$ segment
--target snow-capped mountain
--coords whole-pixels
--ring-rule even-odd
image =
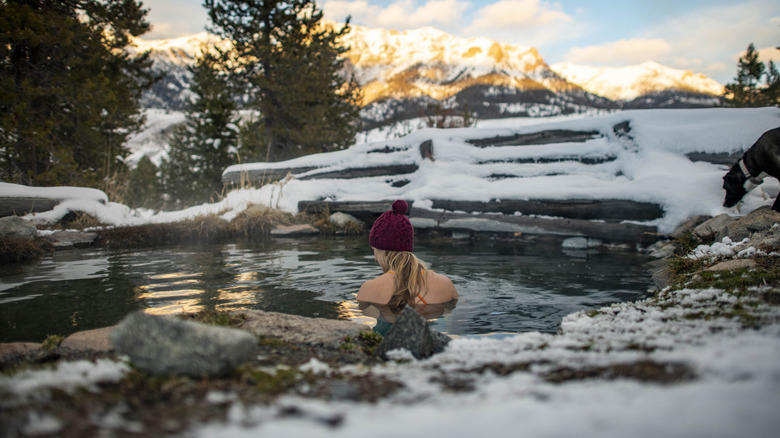
[[[713,106],[723,88],[704,76],[672,69],[652,63],[621,69],[596,69],[567,65],[550,68],[535,48],[502,43],[486,38],[460,38],[429,27],[402,32],[354,26],[343,42],[348,46],[346,71],[355,75],[364,90],[363,120],[367,129],[394,122],[444,113],[454,117],[467,114],[481,119],[514,116],[547,116],[623,108]],[[207,44],[222,44],[217,37],[204,32],[188,37],[166,40],[134,40],[137,51],[150,50],[156,70],[165,76],[144,99],[144,105],[149,108],[182,109],[190,98],[189,83],[191,76],[187,69]]]
[[[556,63],[551,66],[552,70],[568,81],[579,86],[592,93],[614,100],[630,101],[649,94],[670,90],[715,96],[723,95],[724,88],[721,84],[702,74],[696,74],[691,71],[672,68],[650,61],[637,65],[616,68],[583,66],[567,63]]]

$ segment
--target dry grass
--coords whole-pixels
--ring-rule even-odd
[[[214,243],[236,238],[253,239],[265,238],[275,226],[285,224],[290,224],[298,222],[294,216],[280,210],[258,205],[253,205],[237,215],[232,221],[223,220],[218,214],[200,216],[175,223],[159,224],[150,224],[138,226],[107,228],[97,231],[100,244],[109,247],[148,247],[171,244],[200,243]]]
[[[239,213],[233,221],[235,227],[247,237],[262,236],[268,235],[273,228],[279,225],[289,225],[298,222],[295,217],[280,210],[260,205],[253,205]]]
[[[32,239],[11,238],[0,240],[0,264],[21,263],[35,260],[49,253],[53,250],[53,246],[48,242],[42,239]]]

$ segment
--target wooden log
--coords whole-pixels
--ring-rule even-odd
[[[644,246],[650,245],[661,238],[656,227],[633,224],[599,222],[577,219],[561,219],[506,215],[439,212],[418,208],[410,209],[410,217],[415,228],[434,228],[455,231],[507,234],[552,235],[566,237],[586,237],[598,239],[605,242],[637,244]]]
[[[648,245],[660,239],[656,227],[623,223],[591,221],[583,219],[561,218],[549,218],[525,216],[506,215],[491,213],[462,213],[446,211],[437,211],[413,207],[413,202],[407,201],[410,205],[409,216],[416,229],[438,229],[484,233],[546,235],[569,237],[589,237],[608,242],[613,242]],[[391,209],[393,199],[384,201],[302,201],[298,203],[298,211],[313,214],[320,214],[327,211],[331,213],[339,211],[350,214],[363,221],[370,227],[380,214]]]
[[[278,168],[256,169],[244,171],[235,171],[226,173],[222,175],[222,180],[223,184],[239,184],[243,179],[247,181],[254,182],[268,183],[280,180],[284,178],[289,174],[296,175],[301,174],[317,168],[315,167],[300,167],[294,168],[290,167],[288,168]]]
[[[298,211],[303,213],[312,214],[321,214],[325,212],[333,213],[340,212],[349,214],[371,225],[375,219],[384,212],[392,209],[392,203],[396,200],[385,200],[383,201],[300,201],[298,204]],[[414,201],[407,201],[411,209]]]
[[[548,130],[538,132],[508,136],[497,136],[492,138],[468,140],[468,143],[478,147],[501,146],[511,146],[540,145],[558,143],[583,142],[600,136],[598,131]]]
[[[495,160],[482,160],[475,163],[479,165],[503,163],[520,164],[546,164],[573,161],[588,165],[595,165],[615,161],[618,157],[611,155],[600,157],[563,156],[522,158]]]
[[[401,164],[399,165],[394,165],[359,168],[348,168],[340,170],[318,172],[303,176],[299,179],[305,180],[331,178],[338,179],[349,179],[365,177],[402,175],[412,173],[418,170],[417,164]]]
[[[658,219],[663,216],[663,210],[659,205],[651,203],[612,199],[602,200],[547,200],[543,199],[535,200],[519,200],[504,199],[485,202],[473,201],[433,200],[433,208],[451,211],[460,211],[486,213],[501,213],[507,215],[513,215],[517,212],[527,215],[537,215],[587,220],[624,221],[625,220],[642,221]]]
[[[407,174],[417,171],[418,167],[416,164],[402,164],[395,165],[355,168],[348,168],[337,170],[329,170],[315,171],[316,167],[285,168],[273,169],[255,169],[243,172],[235,171],[223,174],[222,181],[225,184],[237,184],[241,182],[242,178],[253,183],[269,183],[280,180],[291,174],[297,178],[302,180],[323,179],[327,178],[332,179],[349,179],[365,177],[382,176],[389,176]],[[307,175],[301,175],[307,173]]]
[[[59,199],[30,197],[29,197],[2,197],[0,200],[0,217],[16,215],[25,215],[30,213],[43,212],[51,210],[63,200]]]
[[[726,153],[710,153],[696,152],[685,154],[693,162],[699,161],[708,162],[714,164],[718,164],[731,166],[739,160],[745,151],[736,151],[738,152]]]

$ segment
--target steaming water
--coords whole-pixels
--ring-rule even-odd
[[[365,239],[313,238],[248,243],[120,251],[90,250],[65,250],[32,265],[0,267],[0,342],[28,341],[39,342],[51,334],[61,335],[116,324],[127,314],[139,308],[153,314],[171,314],[209,309],[257,309],[309,316],[346,319],[372,324],[375,320],[361,314],[354,297],[362,282],[381,274]],[[644,298],[652,280],[643,266],[647,259],[630,251],[563,251],[559,241],[485,241],[417,240],[414,252],[433,269],[451,277],[462,297],[453,311],[431,322],[436,329],[454,335],[477,335],[533,331],[554,332],[565,315],[579,310],[596,308],[614,302]]]

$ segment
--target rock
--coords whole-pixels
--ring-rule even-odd
[[[37,231],[36,227],[26,220],[18,216],[9,216],[0,218],[0,239],[7,239],[11,238],[22,239],[33,239],[37,236]]]
[[[572,237],[564,240],[561,245],[563,249],[583,249],[596,248],[602,245],[603,243],[601,240],[597,239],[582,237]]]
[[[60,343],[60,347],[80,351],[91,351],[108,352],[113,349],[109,341],[109,335],[113,327],[102,328],[78,332],[71,335],[66,338]]]
[[[92,245],[97,237],[96,233],[67,230],[59,230],[45,237],[47,241],[51,242],[54,247],[62,248],[67,247],[76,247]]]
[[[756,267],[757,265],[756,261],[752,259],[734,259],[721,262],[717,264],[706,269],[708,271],[713,272],[728,271],[740,269],[748,269]]]
[[[776,227],[773,227],[767,230],[754,234],[750,240],[749,245],[758,248],[767,248],[776,250],[780,250],[780,226]]]
[[[117,353],[129,356],[136,367],[152,375],[166,375],[173,374],[197,377],[206,376],[222,376],[230,373],[239,365],[253,358],[257,350],[257,338],[246,331],[181,320],[175,317],[150,315],[139,311],[131,314],[110,332],[109,339]]]
[[[698,215],[688,218],[686,221],[679,225],[677,227],[669,236],[675,239],[678,239],[682,237],[687,233],[692,232],[695,228],[703,223],[708,220],[712,218],[711,216]]]
[[[733,241],[737,242],[750,237],[752,234],[770,229],[774,225],[780,223],[780,213],[766,207],[757,209],[739,219],[732,221],[727,224],[718,232],[717,236],[718,242],[727,236]]]
[[[654,283],[657,288],[661,290],[670,285],[671,283],[671,270],[668,266],[658,270],[653,273],[652,278]]]
[[[417,359],[423,359],[443,351],[450,339],[445,335],[429,328],[426,320],[410,306],[406,306],[381,342],[377,348],[377,354],[384,359],[388,359],[387,353],[394,350],[402,349],[407,350]]]
[[[342,212],[335,212],[329,217],[329,221],[334,224],[342,227],[348,224],[352,223],[363,226],[363,222],[359,220],[353,216]]]
[[[4,358],[8,356],[31,353],[39,351],[42,347],[42,343],[15,342],[13,343],[0,343],[0,358]]]
[[[270,234],[274,236],[293,236],[308,235],[319,234],[319,230],[311,225],[305,224],[299,225],[280,225],[271,230]]]
[[[726,214],[721,214],[703,222],[692,230],[692,236],[704,242],[710,242],[717,238],[727,225],[736,219]],[[716,240],[721,241],[721,237]]]
[[[674,254],[675,248],[675,243],[671,241],[659,241],[652,245],[647,249],[648,254],[652,257],[662,259],[670,257]]]
[[[338,349],[346,336],[355,337],[364,331],[370,331],[370,327],[356,322],[318,318],[312,318],[273,312],[267,312],[255,310],[249,311],[240,311],[247,317],[240,329],[253,334],[261,339],[278,340],[295,344],[305,344],[315,346],[324,346]]]

